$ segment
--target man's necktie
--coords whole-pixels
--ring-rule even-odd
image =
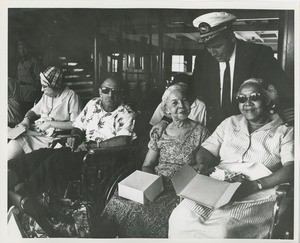
[[[224,112],[226,116],[229,116],[231,112],[231,98],[230,100],[231,88],[230,72],[230,68],[229,61],[227,61],[226,64],[226,68],[224,72],[223,84],[222,97],[222,105]]]

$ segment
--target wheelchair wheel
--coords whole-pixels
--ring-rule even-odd
[[[99,211],[101,214],[104,208],[111,198],[115,192],[117,188],[119,182],[125,178],[131,173],[132,173],[134,169],[129,165],[128,165],[121,167],[118,171],[117,170],[106,184],[104,190],[98,194],[97,203]]]

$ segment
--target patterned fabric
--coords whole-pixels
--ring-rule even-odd
[[[59,97],[52,98],[44,94],[40,100],[31,110],[36,114],[42,117],[36,121],[40,122],[48,120],[61,121],[74,121],[81,111],[81,104],[79,96],[72,90],[66,87]],[[42,148],[48,147],[52,140],[51,134],[54,132],[54,128],[49,128],[49,136],[28,136],[24,135],[17,138],[16,140],[19,142],[25,153],[29,153],[34,150]]]
[[[163,175],[164,190],[154,201],[144,205],[142,204],[119,197],[116,192],[105,208],[102,216],[104,220],[109,220],[118,225],[117,233],[119,237],[144,238],[166,238],[168,235],[168,219],[172,211],[175,207],[179,200],[172,185],[170,178],[186,163],[190,164],[195,160],[193,155],[199,145],[206,139],[209,134],[208,130],[201,125],[197,125],[186,133],[186,134],[175,137],[171,137],[164,133],[159,141],[156,142],[152,141],[149,142],[149,149],[160,150],[159,164],[155,169],[158,175]]]
[[[63,83],[62,84],[63,80],[62,74],[63,74],[62,70],[56,67],[48,67],[44,72],[40,73],[41,79],[41,83],[52,88],[56,89],[60,89]]]
[[[178,136],[174,140],[174,137],[167,135],[165,131],[159,141],[150,140],[148,145],[149,149],[155,150],[160,152],[159,162],[155,169],[155,170],[158,175],[162,175],[171,179],[175,173],[185,164],[190,164],[194,162],[195,154],[197,146],[207,138],[209,134],[208,130],[201,125],[197,125],[192,129],[185,133]]]
[[[135,115],[133,111],[129,106],[125,105],[120,105],[118,108],[111,112],[106,112],[103,108],[101,104],[101,98],[95,98],[89,101],[83,110],[79,115],[73,124],[73,126],[82,130],[85,131],[86,137],[86,142],[91,141],[100,142],[112,138],[112,137],[124,135],[131,136],[134,127]],[[102,129],[105,125],[106,129]]]
[[[172,237],[223,238],[265,238],[269,232],[275,197],[273,189],[259,191],[251,195],[240,202],[231,202],[213,211],[190,200],[185,199],[172,213],[170,220],[170,225],[169,236]],[[219,166],[228,169],[241,167],[245,164],[261,163],[273,172],[277,170],[285,163],[289,161],[294,161],[294,151],[293,128],[284,126],[280,117],[276,114],[271,117],[271,122],[262,127],[251,134],[248,131],[246,119],[241,115],[233,116],[227,119],[218,126],[216,130],[202,145],[202,146],[216,156],[220,156],[221,161]],[[240,232],[242,228],[247,228],[247,230]],[[250,200],[251,196],[256,199]],[[218,228],[219,232],[215,233]],[[265,191],[270,193],[262,193]]]

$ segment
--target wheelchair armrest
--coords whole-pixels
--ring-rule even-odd
[[[67,136],[71,136],[71,130],[57,130],[59,131],[55,131],[53,134],[53,137]]]
[[[292,185],[288,183],[284,183],[277,186],[276,191],[276,201],[274,205],[273,212],[273,217],[271,226],[269,234],[269,238],[272,239],[273,239],[275,231],[275,227],[276,228],[280,221],[280,213],[281,204],[283,200],[291,190],[292,189]]]
[[[104,149],[104,147],[94,148],[89,149],[88,154],[91,155],[97,155],[107,152],[117,152],[133,150],[135,147],[136,146],[128,145],[122,145],[124,146],[108,147],[110,148],[105,147]]]
[[[283,197],[291,190],[292,186],[288,183],[283,183],[285,184],[279,184],[281,185],[277,186],[276,191],[276,196],[279,197]]]
[[[53,140],[50,146],[51,149],[55,148],[55,146],[59,143],[63,145],[65,145],[67,140],[67,138],[71,137],[71,130],[65,130],[63,131],[57,131],[54,133]]]

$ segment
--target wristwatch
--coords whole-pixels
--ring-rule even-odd
[[[260,180],[256,180],[258,188],[260,189],[258,190],[262,190],[263,189],[262,184]]]

